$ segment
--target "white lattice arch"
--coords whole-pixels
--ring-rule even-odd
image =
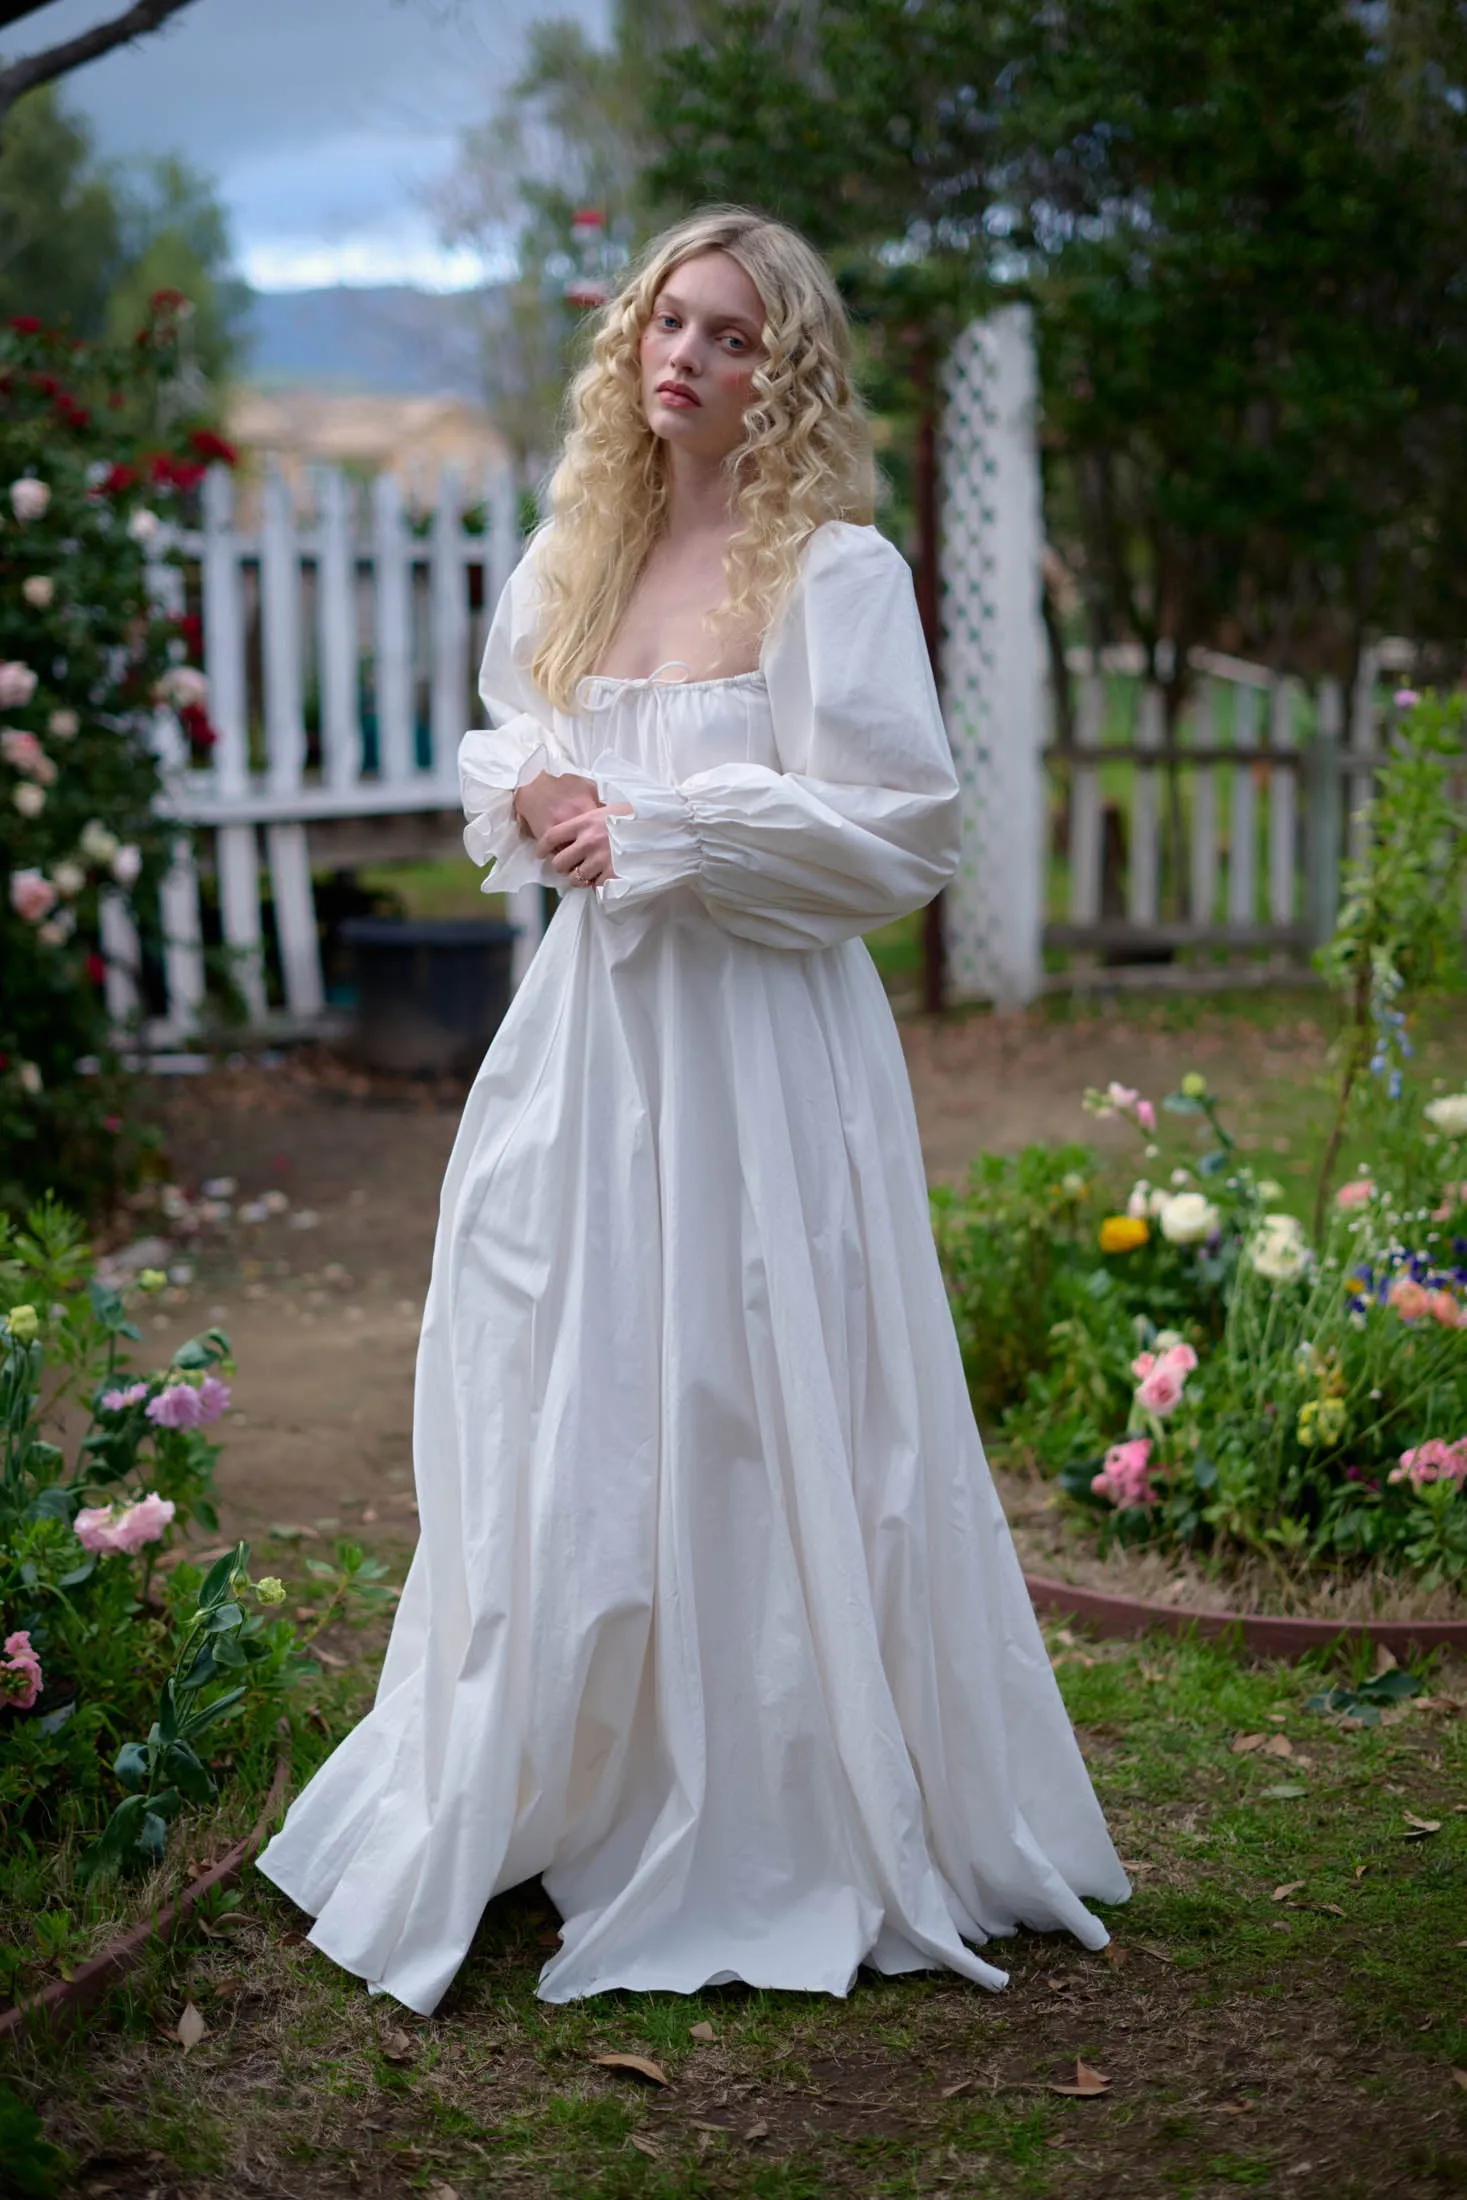
[[[952,348],[944,369],[940,461],[941,684],[945,714],[963,794],[963,840],[959,869],[943,900],[950,998],[985,998],[1004,1005],[1032,1000],[1041,983],[1043,840],[1042,752],[1046,714],[1040,566],[1042,527],[1035,427],[1036,378],[1029,308],[1017,305],[968,326]]]

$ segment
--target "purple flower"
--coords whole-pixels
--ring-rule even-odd
[[[200,1418],[203,1423],[211,1423],[218,1420],[229,1405],[231,1395],[230,1386],[219,1377],[211,1374],[205,1376],[199,1388]]]
[[[147,1417],[160,1427],[181,1430],[198,1426],[206,1417],[203,1410],[200,1392],[187,1382],[175,1382],[169,1384],[152,1399],[146,1410]]]
[[[1408,687],[1403,687],[1395,692],[1393,699],[1396,710],[1405,711],[1415,707],[1422,700],[1418,691]]]
[[[148,1396],[148,1384],[140,1381],[123,1388],[115,1388],[103,1393],[99,1402],[102,1409],[108,1412],[124,1412]]]

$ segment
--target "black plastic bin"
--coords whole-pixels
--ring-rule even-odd
[[[344,921],[340,935],[350,949],[357,975],[356,1052],[367,1067],[397,1073],[473,1075],[508,1007],[511,994],[511,957],[516,928],[501,922],[354,918]]]

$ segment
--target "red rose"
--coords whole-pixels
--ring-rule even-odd
[[[37,317],[30,315],[19,315],[11,317],[9,324],[17,333],[29,335],[41,332],[42,323]]]
[[[88,954],[85,959],[86,976],[95,984],[100,985],[105,979],[106,965],[102,956],[94,951]]]
[[[176,713],[183,731],[192,748],[198,751],[206,751],[216,744],[219,735],[210,721],[204,707],[199,704],[184,704]]]
[[[127,463],[114,463],[99,484],[100,492],[107,494],[121,494],[135,485],[139,477],[136,469]]]
[[[220,462],[232,468],[238,463],[237,448],[212,430],[204,429],[193,432],[189,439],[192,447],[201,459]]]

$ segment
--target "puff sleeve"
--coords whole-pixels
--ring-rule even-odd
[[[762,944],[797,949],[828,947],[928,903],[957,868],[960,825],[959,789],[906,561],[874,528],[828,523],[812,535],[792,597],[766,645],[764,663],[780,766],[728,763],[666,785],[606,751],[591,766],[603,803],[630,803],[633,815],[607,818],[614,876],[595,890],[609,917],[641,908],[671,883],[687,883],[726,930]]]
[[[558,776],[580,770],[553,739],[551,706],[530,679],[528,665],[533,639],[535,577],[533,545],[502,590],[492,621],[479,674],[478,691],[491,722],[490,728],[470,730],[463,736],[457,753],[462,800],[467,819],[463,838],[468,854],[476,864],[494,863],[483,891],[508,893],[532,883],[563,889],[565,878],[537,856],[533,837],[523,831],[511,807],[516,788],[545,772]]]

